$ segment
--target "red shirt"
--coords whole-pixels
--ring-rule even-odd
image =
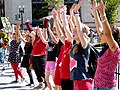
[[[54,81],[55,85],[61,85],[60,70],[61,65],[60,67],[60,65],[62,57],[64,45],[62,45],[60,49],[60,53],[58,57],[57,62],[55,73]]]
[[[70,58],[69,54],[70,50],[72,47],[72,45],[69,41],[65,40],[65,43],[63,52],[61,62],[62,62],[60,70],[60,75],[61,79],[70,79]]]
[[[46,55],[46,51],[47,45],[44,43],[43,43],[41,39],[38,39],[36,43],[34,44],[36,45],[33,45],[32,55],[34,56],[35,55],[41,55],[39,56],[43,55]]]

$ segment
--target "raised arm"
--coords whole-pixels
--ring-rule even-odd
[[[75,15],[74,13],[75,17],[75,23],[78,35],[80,41],[83,48],[86,48],[88,43],[88,41],[82,31],[82,23],[81,23],[78,11],[81,6],[81,0],[80,0],[78,4],[75,6],[74,11]]]
[[[55,36],[51,30],[51,27],[49,22],[48,24],[48,30],[51,37],[53,41],[54,41],[57,45],[59,40],[55,37]]]
[[[19,38],[19,34],[20,26],[20,22],[17,22],[16,27],[15,37],[17,41],[18,44],[20,40]]]
[[[100,3],[99,1],[98,10],[99,11],[101,18],[103,27],[105,38],[107,42],[107,43],[109,46],[109,47],[113,53],[119,46],[118,45],[118,44],[114,39],[113,34],[112,36],[112,31],[110,27],[109,23],[107,19],[105,11],[106,5],[107,4],[104,4],[102,0],[101,1]]]
[[[45,28],[41,29],[41,28],[36,29],[38,30],[38,35],[42,41],[43,43],[48,44],[47,37],[47,29]]]
[[[98,13],[97,8],[97,4],[96,0],[94,0],[92,6],[93,16],[94,14],[94,19],[96,27],[97,32],[100,38],[101,38],[101,36],[103,32],[103,27]]]
[[[30,23],[28,19],[25,24],[27,27],[30,33],[31,32],[33,31],[33,30],[31,26],[30,27]]]
[[[74,28],[75,29],[74,16],[73,9],[75,6],[75,5],[74,3],[70,9],[70,16],[68,20],[68,21],[70,25],[70,29],[73,34],[73,32]]]
[[[65,34],[67,39],[72,42],[73,40],[73,36],[70,30],[67,18],[66,11],[66,6],[63,6],[62,9],[62,19],[64,27]]]
[[[65,38],[66,38],[63,33],[61,29],[59,24],[59,20],[57,16],[57,13],[54,9],[52,12],[54,19],[55,26],[57,34],[62,43],[65,44]]]

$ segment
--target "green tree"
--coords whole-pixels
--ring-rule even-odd
[[[118,21],[118,8],[120,4],[120,0],[103,0],[106,4],[106,15],[110,24],[113,24]],[[92,5],[93,0],[89,0]],[[95,1],[100,2],[102,0],[97,0]]]
[[[48,3],[48,8],[52,9],[53,8],[61,4],[64,0],[46,0],[44,1]]]

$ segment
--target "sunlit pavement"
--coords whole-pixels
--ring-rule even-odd
[[[10,83],[15,80],[15,77],[12,69],[10,64],[7,62],[5,64],[5,69],[6,70],[2,71],[2,66],[0,63],[0,90],[39,90],[37,89],[34,89],[35,86],[39,85],[38,84],[35,73],[34,74],[34,70],[32,70],[32,73],[34,81],[34,87],[27,86],[26,86],[29,82],[29,78],[24,68],[20,68],[22,71],[23,75],[25,79],[23,82],[13,83],[15,84],[11,83],[13,84]],[[45,89],[39,89],[40,90],[47,90]]]
[[[27,86],[26,86],[29,82],[29,78],[24,68],[20,68],[22,71],[23,75],[25,79],[24,82],[22,82],[11,84],[11,82],[15,80],[15,77],[12,69],[10,63],[6,62],[4,66],[5,66],[5,69],[6,70],[2,71],[2,66],[0,63],[0,90],[39,90],[37,89],[34,89],[35,86],[39,85],[38,84],[34,70],[32,70],[32,72],[34,83],[34,87]],[[120,74],[118,79],[118,75],[117,78],[117,80],[119,84],[119,90],[120,90]],[[50,90],[48,89],[39,89],[40,90]],[[52,80],[49,81],[54,85]]]

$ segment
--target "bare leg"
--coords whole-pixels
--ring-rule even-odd
[[[60,85],[55,85],[55,90],[62,90],[62,89]]]
[[[45,72],[45,79],[49,89],[52,90],[52,87],[49,80],[50,72]]]

